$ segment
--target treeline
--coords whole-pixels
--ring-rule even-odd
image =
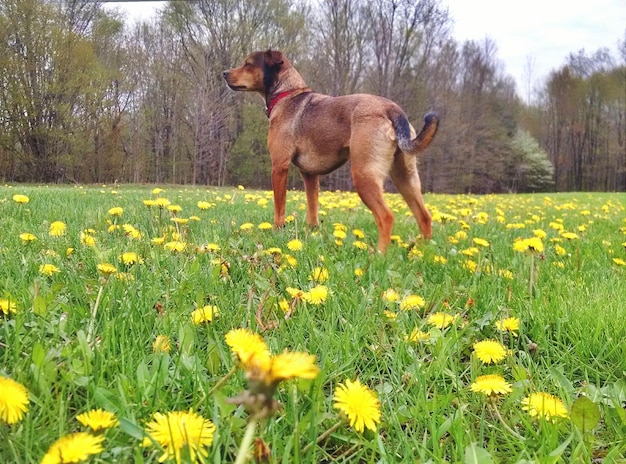
[[[452,20],[442,0],[271,0],[224,0],[168,3],[158,18],[142,24],[126,24],[118,13],[92,1],[0,0],[0,180],[15,182],[133,182],[229,185],[270,188],[269,163],[266,145],[267,123],[260,97],[232,92],[223,84],[222,70],[239,65],[250,51],[271,47],[285,52],[316,91],[337,95],[364,91],[386,96],[401,104],[417,128],[425,111],[438,110],[442,121],[436,141],[419,163],[424,190],[439,192],[521,192],[559,190],[626,190],[626,34],[615,58],[605,49],[588,55],[583,51],[570,55],[563,66],[550,74],[533,103],[519,101],[513,80],[503,71],[494,41],[456,43],[450,32]],[[324,178],[326,189],[351,189],[348,166]],[[301,186],[295,172],[290,181],[292,188]]]

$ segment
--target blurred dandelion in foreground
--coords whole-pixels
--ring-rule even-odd
[[[492,396],[503,395],[512,392],[512,387],[502,376],[495,374],[489,374],[477,377],[470,387],[473,392],[481,393],[487,396]]]
[[[41,464],[54,464],[77,463],[84,461],[90,457],[103,451],[102,442],[105,440],[103,435],[95,436],[85,432],[78,432],[64,436],[51,445],[49,449],[42,459]]]
[[[78,415],[76,418],[81,424],[90,428],[95,432],[115,427],[120,424],[114,413],[101,409],[94,409]]]
[[[205,448],[212,444],[215,431],[215,424],[192,411],[173,411],[165,414],[158,412],[153,415],[153,420],[146,427],[146,431],[149,436],[145,437],[142,444],[144,447],[154,445],[153,440],[161,446],[164,452],[159,461],[173,460],[178,464],[182,462],[196,462],[200,457],[207,458],[209,453]]]
[[[66,229],[66,224],[61,221],[55,221],[50,224],[49,231],[49,235],[52,236],[61,236],[65,235]]]
[[[526,410],[531,417],[543,418],[550,421],[555,421],[557,417],[568,418],[568,413],[561,399],[558,398],[546,392],[538,392],[530,395],[522,400],[522,409]]]
[[[474,343],[473,347],[475,355],[482,363],[487,364],[496,363],[501,361],[507,356],[507,350],[502,344],[494,340],[485,340]]]
[[[7,377],[0,376],[0,392],[3,392],[0,396],[0,421],[9,424],[13,424],[21,420],[28,409],[29,400],[28,399],[28,390],[22,384]]]
[[[273,356],[261,336],[246,329],[235,329],[227,333],[225,337],[226,342],[246,375],[248,382],[248,389],[231,401],[237,404],[243,404],[254,417],[269,417],[278,408],[278,404],[271,399],[280,381],[296,378],[309,379],[314,379],[319,372],[319,368],[316,364],[316,356],[302,352],[286,352]]]
[[[29,202],[29,197],[25,195],[19,194],[15,194],[12,198],[15,203],[21,204],[25,204]]]
[[[344,383],[337,386],[334,396],[334,407],[346,416],[349,422],[350,426],[360,433],[367,429],[374,431],[381,418],[380,403],[374,392],[364,385],[360,383],[358,379],[354,381],[347,379]]]

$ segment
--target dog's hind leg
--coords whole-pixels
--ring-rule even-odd
[[[403,197],[413,214],[425,239],[430,239],[432,235],[432,221],[431,216],[424,202],[421,191],[421,184],[418,172],[415,156],[406,154],[398,150],[395,155],[391,170],[391,177],[396,187]]]
[[[301,172],[304,184],[307,200],[307,221],[308,225],[313,227],[318,225],[318,215],[319,205],[318,201],[319,195],[319,175]]]

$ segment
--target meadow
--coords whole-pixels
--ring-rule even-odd
[[[600,193],[472,196],[468,195],[425,195],[434,220],[432,241],[422,240],[415,222],[399,195],[386,195],[395,213],[394,239],[385,256],[375,252],[376,230],[371,214],[353,193],[324,192],[321,197],[321,226],[312,230],[306,226],[303,192],[288,192],[287,227],[272,231],[272,194],[260,191],[174,186],[6,186],[0,187],[0,257],[0,463],[114,463],[198,462],[345,463],[556,463],[626,463],[626,194]]]

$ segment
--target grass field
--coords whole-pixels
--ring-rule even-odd
[[[548,463],[626,462],[626,196],[622,194],[574,194],[479,196],[426,195],[434,220],[433,241],[420,240],[415,222],[398,195],[387,196],[396,214],[395,238],[386,255],[373,252],[377,238],[372,216],[353,193],[324,193],[321,199],[322,225],[314,231],[305,226],[304,194],[290,191],[287,208],[290,220],[284,230],[272,231],[272,193],[246,190],[185,187],[92,186],[0,186],[0,259],[0,463],[63,462],[136,463],[177,462],[244,462],[245,458],[277,463],[355,462]],[[260,349],[227,343],[226,335],[244,327]],[[114,414],[98,419],[82,415],[98,408]],[[271,394],[281,407],[272,411]]]

